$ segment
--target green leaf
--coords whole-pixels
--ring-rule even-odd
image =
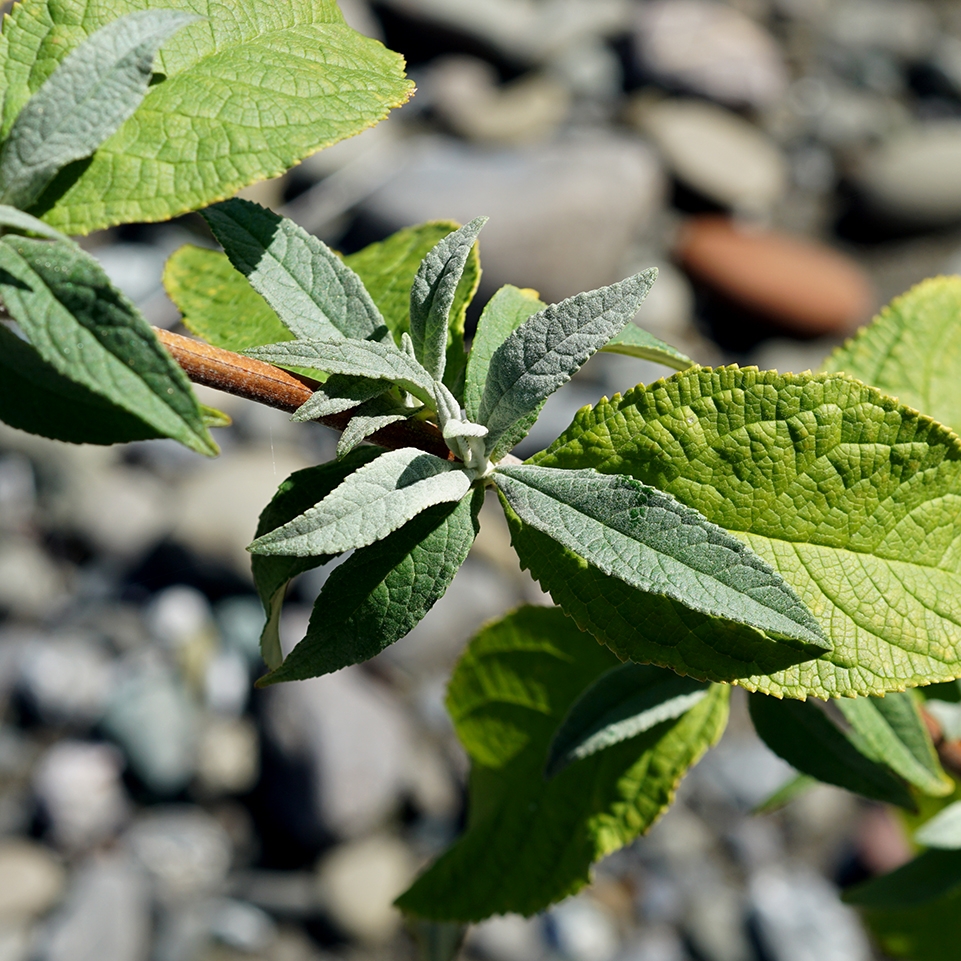
[[[231,417],[226,413],[205,405],[200,405],[200,409],[204,424],[209,428],[223,428],[231,426],[233,422]]]
[[[543,310],[547,305],[540,300],[536,291],[529,289],[520,289],[511,285],[506,285],[498,290],[488,302],[480,316],[467,361],[464,406],[469,418],[474,421],[478,420],[481,400],[492,355],[511,333],[531,316]]]
[[[207,208],[202,213],[232,263],[276,312],[282,323],[299,338],[349,338],[366,339],[386,330],[383,320],[360,279],[329,247],[294,223],[254,203],[236,198]]]
[[[622,354],[664,365],[675,370],[683,371],[694,366],[694,362],[684,354],[634,324],[630,323],[603,347],[603,351]]]
[[[591,864],[646,831],[670,803],[684,774],[721,735],[727,720],[729,687],[715,686],[706,698],[677,720],[664,722],[631,739],[574,764],[548,782],[542,772],[552,735],[584,688],[618,663],[614,655],[583,634],[557,609],[524,607],[482,630],[470,644],[449,682],[448,705],[458,736],[471,757],[469,820],[465,834],[398,899],[397,905],[408,914],[445,921],[476,921],[493,914],[516,911],[530,916],[589,883]]]
[[[450,312],[466,267],[468,257],[487,218],[479,217],[445,237],[425,256],[415,276],[410,293],[410,330],[415,356],[436,380],[442,380],[445,372]]]
[[[290,340],[295,337],[281,322],[274,311],[231,264],[226,254],[186,244],[173,253],[166,263],[163,278],[165,290],[183,316],[183,323],[192,332],[214,346],[237,352],[253,347]]]
[[[14,229],[18,231],[36,235],[55,240],[64,240],[68,239],[62,234],[36,218],[14,207],[0,204],[0,227]]]
[[[961,936],[961,852],[931,850],[891,873],[844,891],[844,900],[859,907],[873,933],[887,955],[919,961],[944,961],[955,956]]]
[[[383,240],[345,257],[345,261],[360,276],[396,341],[399,345],[401,333],[410,332],[410,291],[422,260],[435,245],[460,224],[452,221],[434,221],[404,229]],[[450,311],[447,354],[444,382],[458,395],[457,383],[463,375],[465,363],[464,338],[466,311],[477,290],[482,272],[476,243],[471,249]]]
[[[467,556],[478,529],[477,517],[483,498],[483,488],[476,489],[473,497],[465,497],[457,503],[432,506],[384,539],[358,551],[331,573],[315,603],[307,633],[278,669],[259,681],[260,686],[322,675],[370,659],[411,631],[444,593]]]
[[[164,41],[181,28],[200,18],[187,13],[170,9],[136,11],[101,28],[69,53],[27,102],[14,121],[0,151],[0,195],[3,203],[24,209],[32,205],[61,169],[73,161],[88,157],[133,114],[148,92],[155,55]]]
[[[580,294],[529,317],[492,354],[478,413],[477,420],[489,429],[488,452],[498,449],[503,436],[511,437],[511,447],[522,439],[513,428],[538,409],[540,405],[631,320],[656,279],[656,270],[652,269],[600,290]]]
[[[533,462],[545,466],[625,474],[672,494],[745,542],[783,576],[818,619],[834,648],[812,661],[781,670],[752,672],[728,678],[751,689],[793,697],[879,694],[958,677],[961,673],[961,535],[956,521],[961,500],[961,442],[946,428],[868,387],[840,375],[785,375],[753,369],[723,368],[688,371],[579,412],[569,430]],[[644,625],[611,624],[605,641],[633,660],[632,652],[650,643],[664,643]]]
[[[844,372],[897,398],[905,405],[917,409],[961,434],[961,389],[958,382],[961,375],[961,326],[957,323],[961,308],[961,276],[943,276],[924,280],[882,310],[872,323],[828,357],[823,368],[827,372]]]
[[[373,434],[385,427],[409,418],[414,412],[410,408],[402,407],[387,397],[379,397],[359,406],[339,438],[337,449],[337,456],[342,457]]]
[[[160,344],[148,324],[120,292],[113,287],[99,264],[72,242],[41,240],[8,234],[0,239],[0,300],[44,361],[59,373],[141,420],[152,435],[174,438],[199,453],[213,455],[218,450],[203,421],[202,413],[185,374]],[[130,439],[123,432],[118,440]]]
[[[434,381],[419,363],[389,342],[349,340],[334,341],[320,340],[297,340],[248,350],[246,355],[283,367],[299,368],[368,379],[379,379],[399,386],[413,394],[432,408],[435,402]]]
[[[839,699],[835,703],[873,757],[890,768],[924,793],[934,796],[945,796],[953,793],[956,784],[943,771],[929,733],[911,692],[888,694],[882,698]]]
[[[403,78],[403,59],[348,27],[333,0],[252,0],[238,5],[209,0],[118,0],[114,2],[21,0],[6,20],[0,46],[0,72],[4,88],[2,130],[5,136],[26,102],[68,53],[97,30],[125,14],[140,10],[173,8],[206,18],[181,30],[164,45],[155,65],[161,80],[151,86],[139,109],[96,151],[91,161],[81,161],[63,170],[38,203],[46,221],[67,233],[82,233],[119,223],[164,220],[229,196],[252,182],[279,175],[311,153],[371,126],[408,98],[413,86]]]
[[[796,798],[800,796],[819,783],[817,779],[804,774],[797,774],[752,809],[751,814],[756,815],[771,813],[781,809]]]
[[[553,777],[572,763],[592,755],[636,736],[663,722],[680,717],[708,695],[708,685],[652,666],[627,662],[611,669],[592,683],[575,701],[552,738],[544,776]]]
[[[414,448],[405,448],[385,453],[348,476],[338,487],[313,507],[269,534],[258,538],[247,548],[254,554],[308,556],[337,553],[371,544],[397,529],[426,508],[437,504],[460,500],[470,490],[471,482],[465,472],[455,464]]]
[[[949,805],[938,813],[915,832],[914,838],[916,843],[930,848],[954,850],[961,849],[961,800]]]
[[[521,520],[584,557],[590,565],[642,591],[670,596],[692,609],[764,630],[772,635],[829,650],[819,624],[781,577],[741,542],[668,495],[623,475],[603,475],[592,469],[563,470],[527,465],[499,467],[494,476],[496,484]]]
[[[324,499],[351,474],[383,453],[378,447],[365,447],[353,451],[342,459],[295,472],[286,479],[260,515],[255,536],[261,537],[281,527]],[[267,618],[261,637],[261,651],[267,666],[272,669],[279,667],[283,659],[278,631],[284,598],[290,580],[299,574],[325,564],[337,554],[331,554],[308,557],[254,555],[251,559],[252,575]]]
[[[811,701],[783,700],[770,696],[756,693],[750,696],[749,704],[752,721],[758,734],[771,750],[798,770],[821,781],[838,786],[862,796],[894,804],[912,810],[916,807],[908,789],[887,767],[865,754],[861,743],[844,732],[820,709]]]
[[[314,392],[309,400],[296,410],[291,419],[297,422],[304,422],[354,409],[380,395],[389,388],[383,381],[366,379],[336,374],[329,378],[322,387]]]

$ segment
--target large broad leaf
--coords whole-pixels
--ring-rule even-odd
[[[593,470],[562,470],[526,465],[499,467],[494,476],[498,488],[520,520],[584,559],[587,565],[637,590],[633,612],[623,611],[624,616],[643,618],[647,609],[646,594],[655,594],[678,601],[694,611],[747,625],[776,638],[816,648],[807,655],[812,657],[829,647],[816,620],[778,573],[731,535],[670,496],[622,475],[602,475]],[[561,607],[571,585],[550,585]],[[522,564],[528,565],[523,539],[516,544]],[[691,666],[683,660],[677,666],[686,669]]]
[[[466,833],[396,902],[407,913],[438,920],[473,921],[504,912],[534,913],[588,884],[591,864],[645,832],[670,803],[680,779],[722,734],[727,718],[729,688],[720,685],[679,719],[663,722],[635,737],[575,763],[549,781],[543,777],[544,764],[554,732],[584,688],[619,663],[611,653],[580,632],[559,610],[525,607],[483,630],[471,643],[451,679],[447,703],[459,737],[471,757],[469,821]]]
[[[0,186],[3,202],[24,209],[32,205],[61,169],[71,162],[90,156],[138,107],[148,91],[155,56],[162,43],[178,30],[199,18],[179,10],[154,10],[131,13],[102,28],[69,53],[18,114],[0,150]]]
[[[531,416],[551,394],[568,381],[587,360],[630,322],[656,278],[656,270],[651,269],[608,287],[577,295],[528,318],[493,352],[488,369],[477,418],[489,430],[488,449],[496,459],[526,436]]]
[[[386,453],[351,474],[318,504],[271,533],[257,538],[249,547],[250,552],[268,555],[312,556],[337,553],[366,546],[386,536],[430,506],[463,499],[472,484],[464,471],[455,464],[414,448],[404,448]]]
[[[329,247],[294,223],[254,203],[236,198],[206,209],[203,215],[232,263],[276,312],[282,323],[299,338],[333,338],[344,337],[365,339],[386,331],[383,320],[360,279]]]
[[[132,305],[112,285],[96,261],[70,241],[40,240],[9,234],[0,239],[0,299],[44,361],[62,375],[144,422],[149,435],[170,437],[203,454],[215,454],[218,449],[207,431],[200,408],[184,373],[157,340],[150,327]],[[131,439],[123,429],[116,440]]]
[[[677,719],[709,694],[707,684],[656,667],[628,662],[611,669],[590,685],[573,704],[552,739],[545,769],[547,777],[553,777],[570,764],[636,736],[665,721]]]
[[[888,693],[884,698],[870,698],[840,699],[835,702],[863,745],[876,758],[923,792],[933,796],[943,796],[953,793],[955,786],[954,781],[943,771],[930,735],[911,692]]]
[[[289,522],[322,500],[345,480],[349,475],[384,452],[371,445],[352,452],[342,459],[295,472],[286,479],[260,515],[255,536],[261,537]],[[253,554],[251,560],[254,582],[265,611],[266,621],[261,637],[261,651],[267,666],[272,669],[278,667],[283,659],[279,635],[279,625],[284,599],[290,580],[297,575],[325,564],[336,555],[332,554],[302,557],[286,556],[268,556]]]
[[[333,0],[252,0],[243,4],[225,4],[211,0],[117,0],[108,4],[82,0],[21,0],[6,21],[0,45],[0,73],[4,82],[2,133],[6,135],[24,104],[69,52],[101,27],[132,11],[172,8],[206,18],[185,28],[166,42],[155,67],[162,79],[151,87],[139,108],[94,155],[63,170],[40,201],[44,219],[68,233],[83,233],[118,223],[166,219],[234,194],[242,186],[280,174],[311,153],[369,127],[407,99],[413,87],[403,77],[403,59],[348,27]]]
[[[961,433],[961,323],[961,276],[948,276],[924,280],[882,310],[872,323],[828,357],[822,369],[829,372],[845,372],[896,397],[904,404],[919,410]]]
[[[750,689],[796,697],[877,694],[961,676],[961,527],[956,523],[961,502],[961,445],[951,431],[874,390],[843,376],[784,375],[752,369],[724,368],[685,372],[580,412],[567,432],[534,462],[547,466],[625,474],[670,493],[739,537],[781,574],[819,620],[834,649],[815,660],[780,671],[745,672],[737,681]],[[625,655],[668,640],[648,631],[647,624],[611,624],[605,639]],[[683,629],[679,626],[669,643],[682,643]]]
[[[942,961],[956,956],[961,937],[961,851],[927,851],[894,872],[867,882],[845,892],[844,900],[860,908],[869,926],[887,955],[919,961]]]
[[[628,324],[624,329],[607,343],[602,349],[604,352],[617,353],[660,364],[675,370],[685,370],[694,366],[694,362],[684,354],[634,324]]]
[[[410,331],[410,291],[423,259],[436,244],[459,225],[451,221],[435,221],[404,229],[345,258],[345,262],[360,276],[398,344],[402,333]],[[471,249],[450,310],[447,353],[444,382],[458,395],[458,382],[463,378],[465,364],[464,335],[466,311],[478,288],[481,271],[476,243]]]
[[[415,356],[436,380],[443,380],[446,362],[446,354],[449,335],[449,316],[470,255],[479,233],[487,219],[482,217],[474,220],[445,237],[427,253],[415,276],[410,293],[410,333]]]
[[[231,264],[224,253],[185,244],[167,260],[163,277],[164,288],[183,316],[183,323],[189,330],[209,343],[222,349],[240,352],[249,348],[293,339],[294,335],[281,322],[274,311]]]
[[[478,487],[473,497],[466,497],[459,502],[431,507],[383,540],[355,552],[348,560],[330,574],[315,604],[307,633],[279,668],[260,681],[260,685],[319,676],[370,659],[413,629],[443,594],[467,556],[478,530],[477,515],[483,500],[483,489]]]
[[[812,701],[783,700],[756,693],[751,695],[749,703],[751,717],[758,735],[772,750],[802,773],[869,798],[895,804],[914,810],[915,805],[907,786],[886,767],[871,757],[859,739],[844,732]]]

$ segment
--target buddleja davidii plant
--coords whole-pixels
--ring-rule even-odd
[[[126,221],[160,220],[209,204],[256,180],[281,173],[304,156],[376,122],[410,95],[401,58],[347,27],[333,0],[305,0],[279,5],[256,0],[241,11],[198,0],[90,2],[79,0],[66,4],[21,0],[5,19],[0,46],[0,134],[0,300],[22,336],[0,323],[0,418],[18,428],[66,441],[101,444],[168,436],[203,454],[217,453],[207,426],[224,422],[223,415],[200,407],[184,374],[160,344],[143,317],[110,282],[96,261],[59,231],[82,233]],[[243,105],[236,101],[235,76],[244,68]]]

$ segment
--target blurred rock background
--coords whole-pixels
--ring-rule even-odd
[[[290,471],[333,456],[335,437],[317,425],[293,426],[282,414],[209,392],[203,399],[231,413],[234,425],[217,433],[224,455],[210,463],[164,441],[104,449],[61,446],[0,427],[0,961],[375,961],[415,957],[390,900],[456,835],[464,815],[465,760],[443,711],[444,682],[464,642],[481,622],[542,593],[518,568],[497,510],[487,511],[476,549],[448,593],[414,633],[371,663],[316,680],[253,692],[261,618],[244,554],[260,509]],[[480,243],[485,274],[477,308],[503,282],[537,288],[548,301],[602,285],[653,263],[662,274],[637,321],[703,363],[753,363],[786,371],[809,369],[880,305],[925,276],[961,270],[961,2],[938,0],[341,0],[350,22],[406,55],[419,93],[387,122],[248,192],[347,252],[427,218],[491,216]],[[499,917],[471,931],[464,957],[502,961],[865,961],[876,956],[855,917],[835,899],[838,886],[899,864],[908,849],[891,815],[829,788],[816,788],[771,816],[750,811],[792,774],[755,738],[738,697],[730,732],[684,783],[678,803],[648,837],[601,863],[592,889],[537,918]],[[210,243],[199,217],[170,224],[119,228],[84,241],[154,324],[175,328],[179,317],[160,287],[164,260],[180,243]],[[599,355],[551,404],[521,454],[547,445],[583,403],[667,373],[651,364]],[[293,589],[283,628],[288,645],[298,640],[326,569],[303,576]]]

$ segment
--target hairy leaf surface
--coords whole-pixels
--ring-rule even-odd
[[[315,506],[281,527],[254,541],[249,548],[254,554],[310,556],[343,552],[373,543],[400,527],[427,507],[464,498],[472,485],[466,474],[455,464],[414,448],[406,448],[388,452],[351,474],[335,489]]]
[[[843,731],[820,709],[811,701],[783,700],[757,693],[750,695],[749,706],[755,730],[768,747],[802,773],[869,798],[895,804],[913,810],[915,805],[906,785],[892,774],[890,770],[865,752],[863,743]]]
[[[25,103],[70,51],[103,26],[132,11],[172,8],[206,19],[188,26],[165,43],[154,67],[163,79],[151,86],[139,109],[92,156],[63,170],[39,201],[45,220],[67,233],[84,233],[117,223],[163,220],[227,197],[252,182],[281,174],[307,155],[372,125],[407,99],[413,86],[403,78],[403,59],[348,27],[333,0],[253,0],[240,4],[224,4],[214,0],[117,0],[108,4],[84,0],[24,0],[14,6],[0,40],[0,75],[4,83],[2,133],[6,135]]]
[[[256,532],[258,538],[281,527],[324,499],[352,473],[383,453],[381,449],[371,446],[353,451],[342,459],[295,472],[283,482],[260,516]],[[279,623],[287,587],[292,577],[327,563],[335,554],[302,557],[286,556],[268,556],[253,554],[251,560],[253,579],[266,615],[266,622],[261,635],[261,651],[267,666],[273,670],[283,661],[279,635]]]
[[[533,462],[546,466],[626,474],[669,493],[742,539],[782,575],[816,616],[834,647],[817,659],[779,671],[744,674],[736,679],[747,688],[794,697],[877,694],[961,676],[961,531],[956,520],[961,503],[961,443],[948,429],[866,386],[839,375],[784,375],[752,369],[723,368],[682,373],[580,412],[567,432]],[[649,642],[644,624],[616,638],[623,655]]]
[[[542,774],[552,735],[584,688],[619,663],[615,656],[578,630],[558,609],[525,607],[486,628],[474,638],[457,667],[449,685],[448,706],[459,737],[471,757],[469,821],[466,833],[396,902],[407,913],[438,920],[474,921],[502,912],[534,913],[581,888],[589,881],[591,864],[646,831],[671,802],[679,781],[722,734],[727,718],[729,688],[719,686],[679,719],[663,722],[639,735],[574,764],[549,781]]]
[[[292,416],[291,420],[303,422],[354,409],[380,395],[388,388],[384,381],[376,380],[369,380],[337,374],[329,377],[322,387],[314,392],[309,400],[302,405]]]
[[[656,667],[628,662],[611,669],[595,680],[576,700],[553,736],[545,769],[546,776],[553,777],[570,764],[636,736],[663,722],[678,718],[709,694],[707,684]]]
[[[673,369],[682,371],[694,366],[694,362],[681,352],[630,322],[622,331],[609,341],[602,349],[607,352],[622,354],[664,365]]]
[[[373,434],[385,427],[409,418],[413,412],[410,408],[402,407],[388,397],[378,397],[359,406],[341,435],[337,447],[337,456],[342,457]]]
[[[62,168],[74,161],[88,157],[132,115],[148,92],[155,55],[163,42],[179,29],[199,18],[186,12],[166,9],[132,12],[95,32],[78,47],[71,51],[19,112],[0,150],[0,194],[3,202],[23,209],[30,207]]]
[[[0,204],[0,227],[11,228],[19,232],[23,232],[55,240],[63,240],[67,239],[63,234],[31,215],[12,206]]]
[[[98,263],[72,242],[41,240],[8,234],[0,239],[0,299],[44,361],[60,373],[139,419],[158,435],[175,439],[201,454],[216,454],[217,447],[204,424],[200,408],[184,372],[159,343],[149,325],[121,293],[114,288]]]
[[[939,812],[915,832],[914,838],[916,843],[928,847],[940,849],[956,850],[961,849],[961,801],[956,801]]]
[[[358,550],[329,576],[315,604],[306,635],[291,652],[281,666],[261,681],[261,685],[322,675],[370,659],[411,631],[444,593],[467,556],[478,530],[477,515],[484,496],[481,487],[473,495],[455,503],[430,507],[380,542]]]
[[[924,280],[885,307],[872,323],[828,357],[823,368],[826,372],[844,372],[897,398],[904,404],[921,411],[961,434],[961,391],[957,385],[961,370],[961,277],[949,276]]]

